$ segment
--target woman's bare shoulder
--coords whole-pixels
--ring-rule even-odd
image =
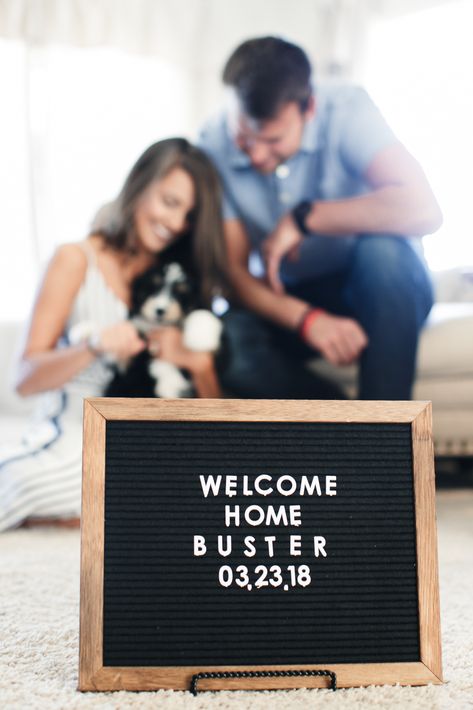
[[[66,243],[57,246],[50,260],[43,278],[43,286],[50,284],[57,284],[67,292],[76,292],[83,280],[87,269],[88,262],[85,241]]]
[[[87,249],[86,244],[87,240],[83,240],[81,241],[66,243],[57,246],[50,263],[56,263],[64,267],[75,268],[85,268],[87,264]]]
[[[87,255],[80,242],[61,244],[56,249],[41,280],[32,313],[24,353],[37,352],[52,348],[63,331],[73,302],[79,290],[87,269]]]

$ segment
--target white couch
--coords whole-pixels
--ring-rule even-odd
[[[413,398],[433,401],[433,422],[436,454],[442,456],[473,456],[473,280],[470,274],[465,274],[459,271],[441,273],[436,279],[437,302],[432,311],[421,337],[418,359],[417,375]],[[22,328],[19,323],[0,323],[0,444],[5,443],[22,429],[25,418],[31,410],[34,403],[33,399],[23,400],[16,396],[12,389],[14,362],[19,346]],[[352,397],[356,391],[356,367],[334,367],[318,359],[313,366],[342,384]]]

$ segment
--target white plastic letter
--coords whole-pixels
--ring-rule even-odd
[[[288,475],[284,475],[279,478],[277,482],[277,488],[278,492],[282,495],[287,496],[293,495],[297,487],[297,482],[293,477]],[[284,481],[288,481],[290,485],[289,489],[285,490],[282,485]]]
[[[290,555],[293,556],[300,556],[301,554],[301,536],[299,535],[290,535]]]
[[[248,496],[249,496],[253,495],[253,491],[248,487],[248,475],[244,475],[243,478],[243,495]]]
[[[254,526],[260,525],[263,521],[264,517],[264,510],[260,506],[256,505],[252,505],[247,508],[245,512],[245,519],[248,524]],[[258,519],[251,519],[251,515],[254,511],[258,515]]]
[[[335,475],[333,476],[326,476],[326,495],[331,496],[333,496],[337,495],[336,487],[337,483],[337,476]]]
[[[226,535],[226,549],[224,549],[223,542],[223,536],[218,534],[218,551],[221,556],[227,556],[231,554],[232,550],[232,539],[231,535]]]
[[[305,495],[306,490],[308,495],[314,495],[314,488],[316,491],[318,496],[322,496],[320,484],[318,476],[313,476],[310,484],[307,476],[303,475],[301,479],[300,495]]]
[[[314,556],[319,557],[319,552],[322,556],[327,557],[327,554],[325,550],[326,540],[324,537],[320,536],[314,536]]]
[[[290,518],[290,524],[296,526],[300,526],[301,524],[301,506],[299,505],[291,505],[293,506],[289,506]]]
[[[274,555],[274,543],[276,539],[276,536],[267,536],[263,539],[267,542],[268,546],[268,551],[269,557],[273,557]]]
[[[270,525],[272,521],[273,525],[288,525],[288,521],[286,509],[284,505],[279,506],[277,513],[273,505],[268,506],[266,521],[266,525]]]
[[[228,497],[234,497],[237,493],[237,475],[227,475],[225,482],[225,492]]]
[[[194,535],[194,556],[202,556],[206,554],[207,550],[205,542],[205,537],[201,535]]]
[[[261,488],[260,481],[264,480],[271,481],[272,477],[267,474],[261,474],[255,479],[254,486],[257,493],[264,496],[271,494],[273,492],[273,488],[269,487],[265,489]]]
[[[232,511],[232,506],[226,504],[225,509],[225,526],[228,527],[232,524],[232,517],[234,520],[233,524],[236,526],[240,525],[240,505],[233,506],[234,509]]]
[[[256,553],[256,548],[254,544],[255,540],[256,539],[252,536],[247,536],[244,538],[244,542],[245,546],[249,549],[244,550],[244,555],[248,557],[253,557]]]
[[[203,493],[205,498],[207,498],[211,489],[214,496],[217,496],[219,493],[220,486],[222,479],[222,475],[218,475],[215,480],[214,476],[210,475],[206,479],[204,475],[200,475],[200,481]]]

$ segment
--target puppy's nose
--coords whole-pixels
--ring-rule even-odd
[[[165,314],[165,309],[161,307],[157,307],[159,308],[156,308],[156,315],[158,318],[162,318]]]

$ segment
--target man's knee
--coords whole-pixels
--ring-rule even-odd
[[[363,269],[373,280],[385,277],[392,279],[402,279],[406,272],[411,270],[412,266],[416,265],[419,259],[409,243],[404,238],[386,235],[363,235],[358,238],[355,248],[354,259],[355,268]]]
[[[433,291],[428,271],[422,260],[405,238],[385,235],[365,235],[359,237],[355,250],[352,274],[352,286],[363,293],[364,297],[370,300],[372,308],[401,308],[416,307],[422,318],[426,316],[433,304]]]

